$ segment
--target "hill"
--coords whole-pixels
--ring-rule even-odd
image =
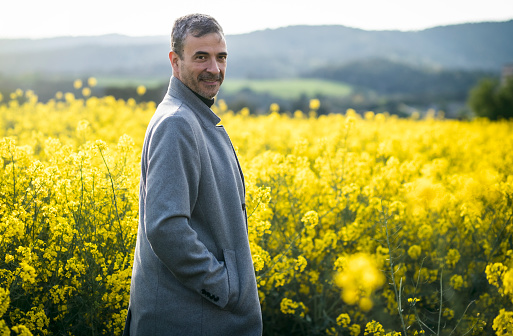
[[[417,67],[410,65],[379,58],[380,59],[364,59],[337,66],[333,65],[324,66],[304,75],[307,77],[318,78],[342,82],[355,86],[372,90],[381,94],[390,95],[398,94],[407,95],[415,94],[436,95],[445,95],[446,97],[466,95],[469,89],[475,85],[482,77],[493,76],[493,72],[479,71],[452,70],[424,67]]]
[[[314,69],[328,65],[341,65],[364,59],[382,58],[415,66],[446,69],[499,71],[504,64],[513,62],[513,45],[510,40],[513,35],[513,20],[504,22],[487,22],[446,26],[411,32],[393,31],[368,31],[341,26],[297,26],[259,31],[246,34],[226,36],[229,49],[229,73],[232,78],[271,78],[296,77]],[[28,39],[12,40],[0,40],[0,74],[7,76],[18,76],[32,74],[78,76],[99,76],[106,75],[167,78],[171,72],[168,59],[169,43],[167,36],[145,37],[131,37],[115,35],[92,37],[67,37],[33,40]]]
[[[349,107],[359,110],[387,111],[399,114],[407,114],[414,109],[441,108],[454,117],[464,110],[468,90],[484,77],[499,77],[502,68],[513,61],[513,20],[502,22],[486,22],[444,26],[418,31],[369,31],[341,26],[296,26],[258,31],[246,34],[228,35],[229,63],[226,86],[219,95],[235,108],[249,106],[254,111],[265,111],[271,102],[278,102],[285,110],[308,109],[308,98],[321,98],[324,111],[343,112]],[[7,95],[17,88],[34,90],[42,101],[49,99],[58,91],[73,91],[72,82],[77,78],[97,77],[99,85],[92,91],[94,95],[113,95],[119,98],[134,97],[136,83],[150,85],[143,99],[159,101],[166,89],[171,70],[168,58],[169,36],[135,37],[116,35],[83,37],[62,37],[47,39],[0,40],[0,93]],[[309,90],[295,90],[292,98],[286,97],[290,84],[284,85],[282,80],[302,78],[301,86],[308,82]],[[348,89],[337,95],[332,95],[333,80]],[[265,84],[264,88],[251,85],[240,86],[246,80]],[[235,84],[231,90],[228,80],[239,82],[239,92]]]
[[[513,20],[505,22],[464,24],[439,27],[413,32],[391,31],[368,31],[340,26],[299,26],[261,31],[243,35],[231,36],[229,42],[230,51],[234,56],[230,61],[231,70],[238,76],[247,77],[270,77],[293,76],[299,73],[327,65],[342,65],[359,60],[381,58],[418,67],[466,70],[485,70],[498,72],[504,64],[513,62],[513,45],[510,40],[513,35]]]

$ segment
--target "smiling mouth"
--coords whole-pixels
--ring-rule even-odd
[[[210,85],[214,85],[218,83],[220,83],[220,81],[218,80],[202,80],[205,84]]]
[[[199,80],[207,84],[208,85],[216,85],[218,82],[219,84],[223,81],[222,80],[221,76],[201,76],[200,75]]]

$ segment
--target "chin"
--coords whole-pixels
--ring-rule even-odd
[[[200,95],[208,99],[213,99],[218,94],[219,90],[220,89],[218,89],[214,90],[204,91],[200,92]]]

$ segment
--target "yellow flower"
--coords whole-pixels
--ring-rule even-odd
[[[15,333],[19,336],[31,336],[33,335],[29,329],[26,326],[22,325],[17,325],[12,327],[12,331],[17,332]]]
[[[498,316],[494,319],[493,324],[493,326],[492,326],[495,331],[497,336],[509,336],[513,334],[513,312],[507,311],[505,309],[501,309]]]
[[[296,271],[303,272],[303,271],[307,265],[307,261],[303,256],[299,256],[297,259],[296,264],[294,267],[294,268]]]
[[[350,324],[351,320],[348,314],[344,313],[342,314],[341,314],[337,317],[336,321],[339,326],[347,327]]]
[[[418,231],[418,238],[422,240],[430,239],[433,233],[433,229],[432,226],[425,224],[423,225],[422,225]]]
[[[416,245],[412,245],[408,250],[408,255],[414,260],[418,259],[422,251],[420,246]]]
[[[95,147],[101,151],[104,151],[108,149],[108,147],[105,141],[101,140],[96,140],[94,143]]]
[[[136,90],[138,95],[141,96],[143,96],[146,92],[146,87],[142,85],[139,85]]]
[[[513,269],[510,269],[504,273],[503,278],[503,282],[504,294],[508,294],[513,295]]]
[[[275,113],[279,112],[280,108],[280,106],[276,103],[272,103],[270,106],[270,111],[271,113]]]
[[[246,107],[243,108],[239,111],[240,115],[244,117],[248,117],[250,114],[250,109]]]
[[[0,318],[6,313],[9,307],[10,301],[10,293],[8,289],[3,289],[5,288],[0,287]]]
[[[73,93],[68,92],[66,93],[65,93],[64,97],[66,101],[67,102],[69,103],[74,101],[75,99],[75,97]]]
[[[413,306],[418,302],[421,300],[417,298],[408,298],[407,302],[408,300],[408,304],[409,303]]]
[[[316,211],[309,211],[303,216],[304,217],[300,220],[306,224],[304,225],[308,228],[312,228],[315,227],[318,223],[318,215]]]
[[[227,105],[225,100],[221,99],[217,102],[218,110],[219,108],[218,112],[222,114],[228,111],[228,105]]]
[[[81,88],[83,84],[82,81],[83,80],[77,79],[76,79],[73,84],[73,87],[78,90],[79,89]]]
[[[364,113],[364,118],[367,120],[373,120],[375,116],[375,113],[371,111],[368,111]]]
[[[459,290],[463,285],[464,283],[463,278],[461,275],[455,274],[450,279],[450,284],[455,290]]]
[[[10,254],[6,254],[5,259],[5,263],[7,264],[14,260],[14,256]]]
[[[460,255],[459,251],[455,249],[450,249],[447,254],[446,259],[446,263],[450,268],[454,268],[456,264],[460,259],[461,256]]]
[[[25,262],[21,262],[20,264],[19,271],[19,275],[24,282],[33,283],[35,283],[36,273],[35,268]]]
[[[280,309],[283,314],[289,314],[293,315],[297,313],[299,316],[304,317],[306,308],[303,303],[299,302],[299,303],[287,298],[283,298],[280,304]]]
[[[373,301],[368,297],[361,297],[359,300],[358,304],[360,309],[365,312],[369,311],[373,306]]]
[[[385,331],[384,330],[382,326],[379,322],[373,320],[373,321],[367,323],[366,326],[364,334],[365,335],[384,336]]]
[[[297,119],[302,119],[304,116],[303,112],[301,110],[298,110],[294,111],[294,118]]]
[[[361,329],[360,325],[356,324],[354,324],[349,327],[350,333],[351,336],[359,336],[361,331]]]
[[[76,129],[77,133],[81,133],[80,134],[86,131],[89,126],[89,121],[85,120],[80,120],[77,125]]]
[[[346,261],[344,268],[335,278],[335,282],[342,290],[342,299],[348,304],[352,305],[359,303],[362,310],[367,311],[372,308],[372,302],[370,299],[371,294],[385,283],[385,278],[384,276],[377,266],[375,261],[368,255],[361,253],[355,255],[349,256]]]
[[[88,83],[89,87],[95,87],[97,84],[97,79],[93,77],[89,77],[91,78],[88,78]]]
[[[309,103],[310,110],[318,110],[320,106],[320,102],[319,99],[311,99]]]

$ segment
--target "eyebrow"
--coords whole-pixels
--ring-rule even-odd
[[[198,51],[194,53],[195,57],[197,55],[209,55],[209,53],[204,51]],[[216,55],[218,56],[226,56],[229,54],[226,52],[221,52]]]

